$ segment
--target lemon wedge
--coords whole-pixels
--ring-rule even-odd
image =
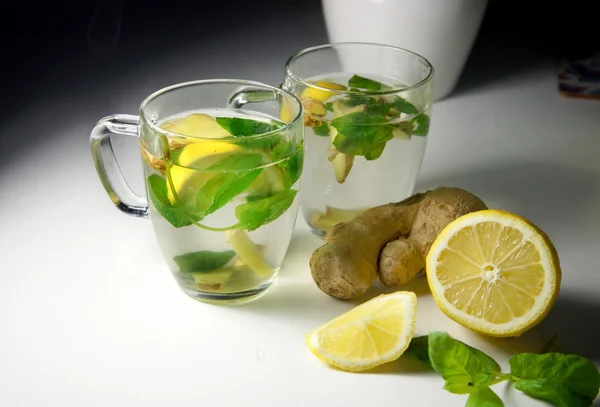
[[[321,88],[326,88],[322,89],[311,87],[306,88],[301,94],[301,99],[308,98],[322,102],[326,101],[336,93],[325,90],[325,89],[338,90],[345,90],[348,88],[345,86],[334,82],[328,81],[317,81],[313,84]]]
[[[230,133],[218,124],[215,118],[207,114],[198,113],[188,115],[184,118],[162,125],[161,127],[173,133],[176,133],[185,136],[217,139],[228,137],[232,137]]]
[[[426,259],[426,270],[429,287],[438,306],[447,316],[465,327],[484,334],[501,337],[518,336],[540,322],[548,313],[555,302],[560,288],[561,270],[557,253],[549,237],[530,221],[520,216],[500,210],[483,210],[462,216],[447,225],[432,244]]]
[[[309,349],[321,360],[331,365],[347,371],[363,371],[397,359],[408,347],[415,331],[417,312],[417,296],[412,292],[402,291],[389,294],[382,294],[358,306],[330,321],[308,334],[306,338]]]
[[[171,166],[171,178],[177,195],[181,201],[186,202],[195,198],[199,189],[215,174],[200,170],[207,168],[221,159],[225,155],[243,151],[243,148],[231,143],[224,141],[206,141],[202,140],[195,143],[186,145],[180,154],[178,160],[178,165]],[[175,195],[170,185],[168,187],[168,197],[172,204],[176,203]]]

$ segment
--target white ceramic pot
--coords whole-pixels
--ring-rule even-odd
[[[346,42],[353,41],[381,43],[405,48],[423,55],[433,64],[435,72],[434,100],[439,100],[449,95],[453,90],[459,78],[478,32],[489,0],[322,0],[323,13],[330,42]]]

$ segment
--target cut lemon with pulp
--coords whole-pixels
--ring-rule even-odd
[[[397,359],[407,348],[414,334],[417,315],[417,296],[412,292],[396,292],[389,294],[383,294],[368,301],[335,318],[307,335],[306,339],[309,349],[321,360],[340,369],[350,371],[363,371]]]
[[[228,155],[243,151],[242,148],[234,144],[223,141],[200,141],[195,143],[186,145],[182,150],[178,159],[178,165],[171,166],[171,178],[176,192],[180,200],[185,201],[189,198],[195,199],[199,189],[215,174],[213,173],[196,170],[206,168],[222,159]],[[168,187],[168,197],[172,205],[176,203],[175,195],[170,185]]]
[[[484,210],[471,213],[458,218],[446,226],[433,243],[427,255],[426,268],[428,283],[436,303],[447,316],[465,327],[484,334],[501,337],[518,336],[533,327],[545,317],[555,302],[560,288],[561,270],[557,253],[548,236],[535,225],[523,217],[500,210]]]

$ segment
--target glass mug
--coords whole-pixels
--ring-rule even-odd
[[[282,88],[298,96],[304,105],[306,132],[306,157],[302,195],[300,207],[304,218],[314,233],[322,236],[335,224],[349,220],[367,208],[402,200],[412,194],[420,169],[428,138],[433,92],[433,67],[425,58],[411,51],[391,46],[367,43],[335,43],[304,49],[291,56],[285,65],[285,77]]]
[[[303,108],[297,97],[281,89],[257,82],[221,79],[196,81],[174,85],[158,91],[146,98],[140,106],[140,116],[116,115],[101,119],[91,132],[90,143],[98,175],[111,200],[121,211],[134,216],[149,217],[164,258],[180,288],[192,298],[209,303],[243,303],[260,297],[271,287],[285,257],[297,217],[299,181],[303,167]],[[139,137],[145,181],[146,197],[138,196],[128,187],[116,162],[110,141],[110,134]]]

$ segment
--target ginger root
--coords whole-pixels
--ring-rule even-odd
[[[426,255],[432,243],[443,228],[453,220],[470,212],[487,209],[486,205],[478,198],[469,192],[458,188],[441,187],[430,191],[416,194],[400,202],[386,204],[369,209],[356,216],[353,220],[335,225],[326,233],[324,245],[315,250],[310,259],[310,266],[313,279],[319,288],[328,295],[341,299],[350,299],[360,296],[370,288],[377,278],[387,287],[396,287],[408,282],[424,269]]]

